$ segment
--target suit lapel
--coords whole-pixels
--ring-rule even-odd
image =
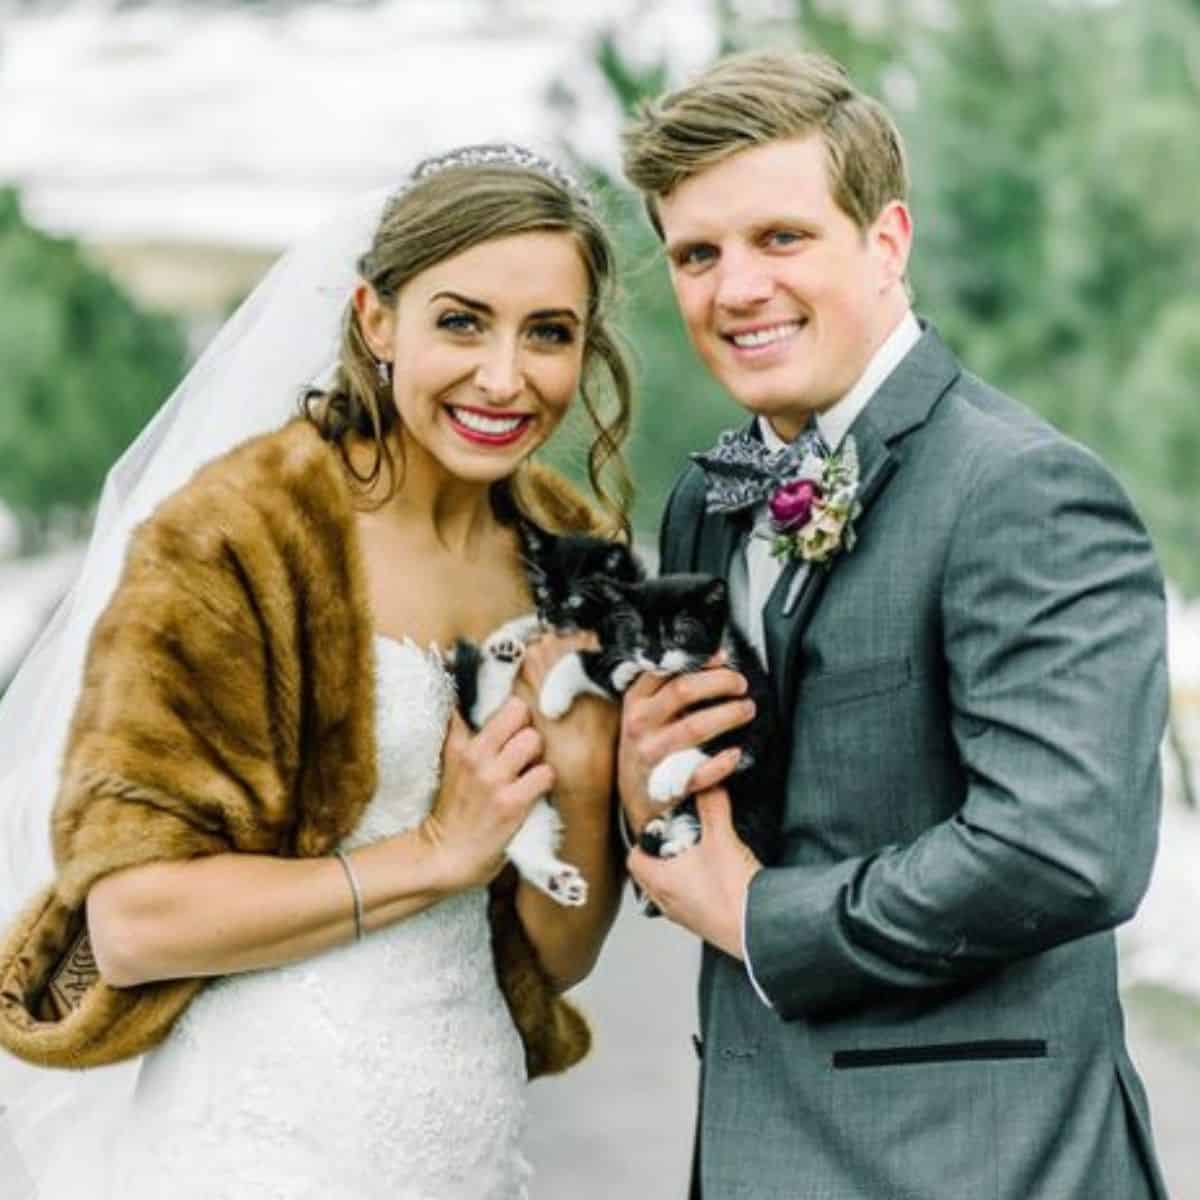
[[[706,515],[701,532],[694,570],[728,579],[735,551],[751,525],[745,513],[717,513]]]
[[[860,481],[857,498],[862,509],[855,525],[864,525],[869,510],[902,465],[892,447],[905,435],[925,422],[934,406],[961,371],[956,361],[932,327],[926,327],[923,336],[885,381],[849,430],[855,439],[859,457]],[[801,667],[800,654],[803,633],[812,618],[831,573],[838,569],[841,553],[827,567],[815,566],[801,570],[802,564],[790,564],[777,581],[764,610],[764,628],[769,670],[775,684],[777,700],[784,712],[795,692]],[[869,537],[850,554],[870,553]]]

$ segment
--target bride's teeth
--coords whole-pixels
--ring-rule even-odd
[[[486,435],[501,436],[514,432],[524,421],[524,417],[499,418],[485,416],[481,414],[461,409],[451,409],[455,420],[469,429]]]
[[[777,326],[771,328],[733,336],[732,340],[739,348],[748,348],[757,347],[781,340],[789,336],[801,327],[799,322],[792,322]]]

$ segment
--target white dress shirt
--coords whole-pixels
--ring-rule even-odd
[[[763,616],[768,599],[784,567],[783,560],[772,557],[770,539],[755,535],[770,532],[768,505],[764,501],[755,511],[753,528],[745,543],[744,552],[733,559],[730,582],[731,605],[734,618],[746,633],[765,665],[766,655]],[[921,336],[921,328],[910,310],[875,352],[858,380],[842,399],[816,418],[817,429],[830,450],[837,450],[856,419],[879,388]],[[786,445],[765,417],[759,416],[758,426],[765,445],[771,450],[780,450]],[[756,980],[746,947],[746,903],[742,919],[743,958],[750,981],[764,1003],[773,1007]],[[801,564],[789,586],[793,592],[799,588],[809,569]]]
[[[772,557],[770,538],[756,535],[771,533],[768,507],[765,502],[756,507],[752,534],[746,541],[741,562],[736,559],[733,564],[735,578],[731,579],[731,597],[734,616],[766,663],[766,654],[763,627],[763,612],[771,592],[784,567],[783,560]],[[878,389],[921,336],[920,326],[910,310],[873,355],[859,379],[841,400],[816,418],[817,429],[830,450],[837,450],[856,419]],[[787,444],[777,433],[766,418],[759,416],[758,425],[764,444],[771,452],[783,449]],[[801,566],[793,580],[792,589],[799,587],[808,570]],[[736,578],[743,568],[745,573],[744,579]]]

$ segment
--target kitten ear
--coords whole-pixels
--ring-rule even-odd
[[[528,521],[520,521],[519,528],[520,539],[525,550],[532,555],[541,555],[546,549],[547,539],[543,531]]]
[[[715,578],[706,588],[703,595],[703,603],[706,608],[725,608],[728,604],[728,588],[726,583],[723,579]]]

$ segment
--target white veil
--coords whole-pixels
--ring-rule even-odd
[[[50,817],[69,723],[81,688],[83,662],[92,627],[114,592],[132,529],[204,464],[247,438],[277,428],[293,415],[305,385],[320,381],[335,359],[342,313],[356,283],[358,257],[368,249],[388,193],[382,189],[359,198],[348,209],[285,254],[221,330],[180,385],[107,476],[92,536],[78,581],[57,610],[0,703],[0,928],[6,928],[20,909],[53,875],[49,836]],[[85,1073],[33,1068],[0,1051],[0,1200],[100,1194],[95,1176],[81,1175],[89,1156],[84,1146],[104,1137],[100,1117],[119,1108],[136,1077],[136,1061]],[[71,1179],[59,1178],[69,1157]]]

